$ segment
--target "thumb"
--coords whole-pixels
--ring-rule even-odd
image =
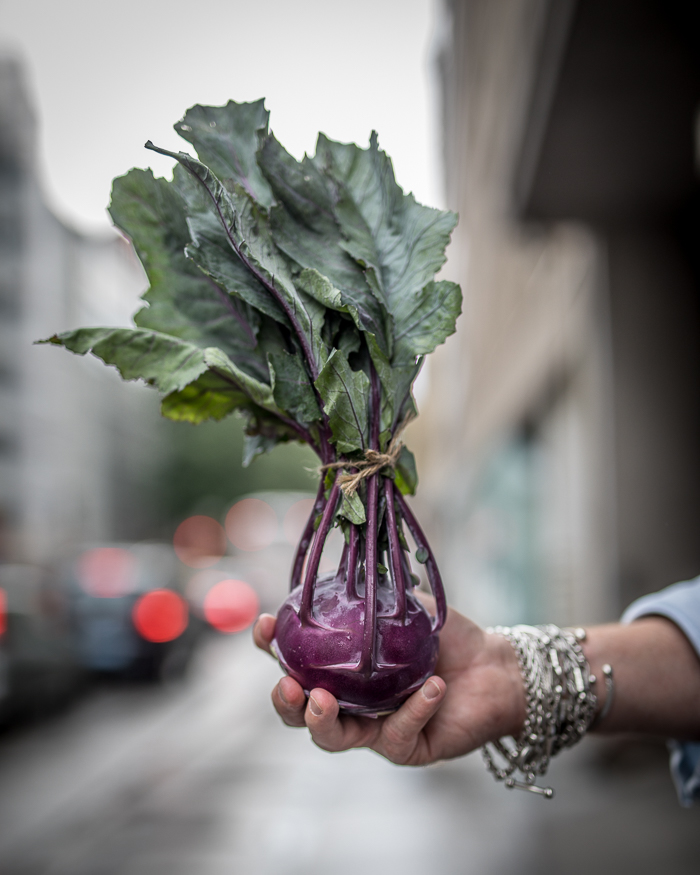
[[[402,705],[400,709],[385,719],[380,739],[383,755],[399,765],[409,763],[416,749],[421,731],[438,710],[444,699],[446,685],[443,679],[433,676]]]

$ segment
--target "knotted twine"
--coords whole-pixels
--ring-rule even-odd
[[[385,453],[372,449],[365,450],[363,459],[341,461],[320,465],[320,471],[354,468],[358,470],[354,473],[343,473],[339,479],[339,485],[345,495],[349,497],[355,493],[362,481],[371,477],[387,467],[394,469],[404,445],[399,439],[400,434],[412,418],[409,414],[397,430]]]

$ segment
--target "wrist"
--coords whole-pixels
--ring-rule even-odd
[[[607,662],[614,669],[615,695],[610,712],[594,729],[601,732],[639,732],[677,738],[697,739],[700,735],[700,669],[697,654],[682,630],[666,617],[652,615],[640,618],[629,624],[612,624],[590,628],[583,649],[592,671],[597,677],[598,712],[605,707],[606,691],[601,666]]]
[[[606,646],[606,636],[599,633],[602,627],[585,629],[585,639],[580,643],[588,664],[591,676],[596,678],[593,688],[596,696],[596,708],[589,732],[604,732],[610,723],[610,714],[612,702],[609,698],[611,693],[606,684],[604,666],[610,666],[613,657]]]
[[[500,634],[492,633],[486,635],[490,658],[497,669],[502,685],[502,705],[499,716],[499,722],[494,739],[506,736],[518,738],[522,731],[526,716],[526,696],[524,680],[515,650],[510,642]]]

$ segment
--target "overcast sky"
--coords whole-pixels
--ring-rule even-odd
[[[251,0],[117,0],[0,0],[0,47],[13,49],[26,61],[28,85],[39,118],[39,169],[48,201],[58,214],[83,230],[105,229],[111,179],[134,166],[152,166],[159,175],[170,175],[171,161],[143,150],[146,138],[171,149],[191,149],[172,131],[172,126],[193,103],[222,104],[231,98],[239,102],[266,96],[272,127],[280,141],[297,157],[312,149],[319,129],[335,139],[365,144],[373,127],[379,131],[380,143],[393,158],[399,184],[430,205],[442,205],[433,56],[439,24],[440,0]]]

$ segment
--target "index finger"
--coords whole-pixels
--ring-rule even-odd
[[[311,691],[304,717],[314,743],[325,751],[336,752],[358,747],[372,747],[381,730],[382,718],[378,719],[347,715],[341,715],[338,701],[332,694],[321,688],[316,688]]]
[[[276,622],[275,617],[269,614],[264,613],[259,616],[253,630],[253,638],[256,645],[261,649],[272,655],[270,644],[274,636]]]

